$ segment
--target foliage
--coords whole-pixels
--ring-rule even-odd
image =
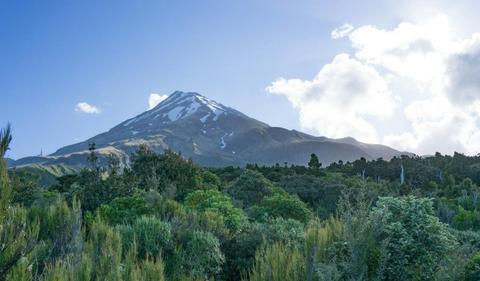
[[[266,179],[263,175],[258,172],[249,170],[247,169],[236,179],[227,187],[227,191],[232,197],[232,198],[242,206],[246,208],[259,203],[263,200],[263,198],[272,194],[273,192],[273,186],[270,181]]]
[[[151,151],[145,146],[141,146],[139,150],[132,157],[132,171],[133,184],[144,190],[154,189],[161,193],[167,191],[168,188],[174,188],[175,192],[174,198],[181,200],[190,192],[201,187],[199,180],[199,168],[190,161],[186,161],[179,155],[170,151],[166,151],[162,156]],[[208,184],[215,184],[215,180],[204,180]]]
[[[59,173],[54,185],[44,188],[36,172],[24,168],[8,170],[4,158],[11,136],[9,128],[0,131],[0,280],[53,280],[62,281],[119,280],[123,281],[152,280],[184,281],[211,280],[285,280],[330,281],[371,280],[440,281],[479,280],[480,256],[480,156],[467,156],[457,153],[452,156],[436,154],[428,157],[402,156],[387,161],[382,159],[334,163],[323,169],[318,158],[313,155],[308,166],[285,165],[263,166],[249,164],[243,167],[207,168],[197,166],[179,154],[169,151],[158,154],[143,146],[130,157],[130,164],[122,167],[117,159],[110,157],[108,163],[98,157],[92,143],[90,148],[88,168],[65,175]]]
[[[282,217],[269,219],[261,223],[253,223],[246,229],[244,229],[231,240],[226,243],[223,248],[226,255],[226,264],[223,272],[232,280],[239,280],[240,276],[246,272],[246,270],[252,266],[255,256],[256,251],[263,245],[278,243],[300,246],[304,243],[304,226],[301,222],[291,219],[284,219]]]
[[[278,217],[294,219],[299,221],[305,223],[312,217],[312,213],[307,207],[305,203],[301,201],[298,197],[282,193],[278,193],[270,197],[265,198],[253,211],[255,217],[260,218],[264,216]]]
[[[310,159],[308,163],[308,167],[311,169],[317,170],[321,167],[321,163],[320,163],[317,155],[313,153],[312,153],[310,157]]]
[[[220,273],[222,264],[224,263],[224,256],[220,249],[220,244],[217,238],[208,232],[194,231],[185,244],[182,250],[183,262],[183,266],[188,275],[207,280],[214,277]]]
[[[464,280],[467,281],[471,281],[480,280],[480,253],[478,253],[472,257],[468,263],[465,268],[465,275]]]
[[[148,206],[146,201],[144,197],[139,194],[135,194],[135,195],[127,197],[118,197],[114,199],[108,205],[104,205],[100,206],[99,211],[100,216],[104,219],[111,224],[123,224],[121,223],[129,224],[134,222],[137,218],[141,216],[150,214],[151,210]]]
[[[6,152],[9,148],[10,141],[12,140],[10,126],[3,130],[0,130],[0,280],[4,280],[8,276],[9,279],[13,279],[13,274],[18,274],[27,278],[29,277],[25,270],[25,266],[28,261],[28,256],[34,249],[36,245],[39,229],[37,223],[28,223],[27,216],[27,210],[21,207],[11,205],[12,194],[12,190],[7,172],[7,165],[4,157]]]
[[[144,258],[151,257],[157,257],[164,253],[168,253],[173,250],[172,240],[171,227],[169,223],[165,222],[153,217],[139,217],[135,222],[133,226],[133,230],[134,236],[138,246],[138,252],[139,256]]]
[[[449,232],[447,226],[440,222],[434,214],[432,199],[420,199],[411,197],[399,198],[387,197],[379,199],[372,213],[372,219],[380,224],[381,230],[380,238],[383,244],[382,261],[384,268],[385,279],[390,280],[433,280],[434,273],[438,269],[439,263],[448,253],[455,244],[453,237]]]
[[[10,182],[12,189],[13,195],[12,199],[12,203],[22,205],[27,207],[31,206],[34,200],[38,197],[40,192],[39,176],[35,174],[31,173],[26,170],[18,170],[14,169],[14,170],[9,171],[9,176]]]
[[[246,217],[242,210],[234,207],[231,199],[227,196],[216,190],[208,189],[210,190],[201,190],[195,191],[186,196],[185,202],[185,206],[189,208],[197,210],[201,212],[212,212],[221,216],[224,220],[226,225],[231,231],[235,232],[241,229],[246,222]]]
[[[306,280],[305,261],[304,257],[296,247],[290,247],[280,244],[273,244],[275,245],[267,246],[257,253],[254,264],[248,275],[248,281],[262,281],[266,280],[275,281],[291,281]]]

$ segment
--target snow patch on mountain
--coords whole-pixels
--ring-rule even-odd
[[[220,147],[221,149],[225,149],[227,145],[226,140],[225,142],[225,138],[228,134],[229,133],[225,133],[221,138],[220,141]]]
[[[180,106],[178,107],[176,107],[168,112],[169,113],[164,114],[164,116],[166,115],[172,122],[177,120],[181,117],[181,113],[185,108]]]
[[[201,118],[200,119],[201,122],[204,123],[205,123],[208,118],[209,116],[210,118],[211,113],[210,112]]]

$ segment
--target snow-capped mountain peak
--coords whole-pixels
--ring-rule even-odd
[[[176,151],[198,163],[209,166],[236,165],[244,165],[248,163],[254,163],[272,165],[276,163],[288,162],[297,165],[304,165],[310,157],[311,153],[316,153],[324,164],[340,160],[349,161],[363,157],[367,159],[376,159],[380,157],[387,159],[402,153],[384,146],[366,144],[347,139],[338,140],[312,136],[297,131],[274,127],[252,118],[238,111],[207,98],[197,93],[187,92],[175,92],[155,107],[119,124],[108,131],[95,136],[87,140],[61,148],[47,157],[35,157],[16,161],[14,165],[24,165],[30,163],[39,163],[46,164],[67,163],[77,165],[84,165],[89,145],[94,142],[104,161],[113,154],[128,163],[129,155],[138,149],[139,145],[146,145],[156,153],[169,149]]]
[[[220,117],[232,113],[237,114],[239,113],[219,103],[194,92],[186,92],[176,91],[167,98],[152,109],[124,122],[123,126],[126,127],[142,121],[152,119],[156,122],[160,121],[163,124],[171,123],[191,116],[198,113],[198,119],[203,123],[210,121],[217,121]]]

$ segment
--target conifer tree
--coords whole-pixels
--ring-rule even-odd
[[[321,162],[320,164],[319,159],[317,155],[313,153],[312,153],[310,157],[310,159],[308,163],[308,167],[311,169],[319,169],[321,166]]]

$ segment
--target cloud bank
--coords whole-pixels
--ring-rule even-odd
[[[300,113],[300,124],[305,128],[313,130],[322,135],[335,138],[351,136],[363,141],[384,143],[403,150],[407,150],[422,154],[430,154],[438,151],[451,154],[455,151],[476,155],[480,150],[480,33],[476,33],[467,38],[457,38],[446,15],[441,14],[424,22],[403,22],[391,30],[386,30],[370,25],[354,28],[350,25],[342,26],[332,32],[331,37],[335,39],[346,38],[351,43],[352,54],[336,54],[331,63],[324,65],[313,79],[309,80],[279,78],[266,88],[269,93],[285,96]]]
[[[88,114],[98,114],[102,111],[100,109],[95,106],[89,104],[85,102],[81,102],[77,104],[74,111]]]

